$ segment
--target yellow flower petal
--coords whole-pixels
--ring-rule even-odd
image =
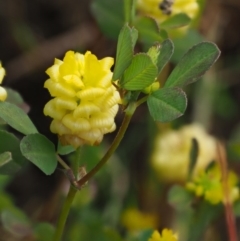
[[[150,239],[147,241],[177,241],[178,239],[177,234],[175,234],[171,231],[173,230],[166,229],[163,229],[162,234],[159,233],[159,232],[155,230],[152,235]]]

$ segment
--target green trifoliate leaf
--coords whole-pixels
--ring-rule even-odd
[[[160,25],[160,27],[166,29],[177,28],[182,27],[187,25],[191,22],[191,18],[187,15],[183,13],[178,13],[180,14],[173,15],[172,17],[168,18],[163,22]]]
[[[96,19],[99,26],[102,32],[107,36],[113,39],[117,39],[117,37],[124,23],[123,2],[122,0],[110,0],[112,1],[106,0],[96,0],[92,1],[91,9],[93,13],[93,15]]]
[[[149,96],[147,102],[150,114],[156,122],[157,121],[164,122],[168,122],[173,120],[181,116],[182,116],[185,111],[187,104],[187,100],[186,95],[181,89],[177,88],[163,88],[154,92],[150,95]]]
[[[0,132],[0,153],[9,152],[11,153],[11,157],[18,165],[23,166],[27,165],[28,164],[28,160],[21,154],[20,147],[20,142],[18,138],[12,134],[6,131],[2,130]]]
[[[135,20],[135,26],[139,32],[139,36],[142,43],[143,42],[146,48],[149,48],[153,43],[162,41],[162,37],[161,37],[159,28],[157,23],[155,19],[148,17],[143,16],[145,17],[140,17]]]
[[[189,50],[183,57],[179,63],[172,72],[166,82],[165,87],[181,87],[196,81],[213,65],[218,58],[220,54],[220,50],[218,49],[216,45],[210,42],[203,42],[201,43],[196,45]]]
[[[154,82],[154,81],[157,76],[157,68],[153,63],[151,59],[148,55],[144,53],[140,53],[140,54],[135,55],[132,60],[131,64],[124,73],[124,74],[120,82],[120,85],[123,89],[135,91],[133,90],[141,90],[147,87]]]
[[[116,62],[112,79],[117,81],[121,77],[123,73],[130,64],[133,56],[133,49],[137,39],[137,33],[136,29],[132,30],[127,24],[125,24],[120,32],[118,40],[117,48],[116,61]]]
[[[57,159],[54,144],[44,136],[38,133],[34,134],[33,134],[25,136],[22,140],[20,144],[20,148],[23,155],[40,169],[47,175],[49,175],[53,173],[57,166]]]
[[[17,164],[17,163],[13,161],[11,152],[5,152],[1,154],[0,155],[0,175],[12,175],[19,171],[21,167],[21,166]]]
[[[22,133],[26,135],[29,134],[36,133],[38,132],[36,128],[26,113],[21,109],[15,105],[7,102],[0,102],[0,117],[9,125],[13,128]]]

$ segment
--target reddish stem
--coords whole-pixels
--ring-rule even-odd
[[[224,203],[225,211],[225,215],[228,229],[229,237],[230,241],[238,241],[235,218],[233,211],[232,203],[229,196],[228,176],[228,171],[226,153],[225,148],[222,143],[218,142],[217,143],[217,152],[220,165],[221,169],[222,176],[223,190],[225,199]]]

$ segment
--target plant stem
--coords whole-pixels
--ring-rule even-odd
[[[125,21],[127,24],[128,22],[131,27],[135,14],[135,0],[124,0],[124,9]]]
[[[228,229],[229,237],[229,241],[238,241],[237,232],[236,223],[233,211],[232,203],[230,199],[229,193],[230,193],[228,182],[228,172],[227,161],[226,152],[225,148],[223,144],[219,142],[217,142],[217,149],[218,157],[221,169],[222,176],[223,188],[225,200],[224,205],[225,209],[225,213],[226,221]]]
[[[59,218],[56,229],[55,235],[53,241],[59,241],[61,240],[65,225],[71,206],[71,205],[78,190],[71,185],[70,185],[68,194],[65,201]],[[76,151],[76,156],[74,160],[71,165],[72,169],[58,156],[57,156],[60,163],[62,164],[62,162],[68,167],[67,170],[67,171],[71,171],[72,174],[73,172],[73,179],[75,180],[70,180],[72,184],[77,178],[78,174],[79,163],[80,157],[80,146]]]
[[[67,170],[70,169],[71,169],[62,159],[57,153],[57,158],[58,162],[62,165],[63,168]]]
[[[120,128],[113,142],[110,147],[106,153],[96,166],[88,173],[82,178],[78,181],[78,185],[80,188],[92,177],[97,173],[108,160],[111,156],[116,150],[120,143],[126,131],[132,117],[137,107],[136,103],[130,103],[127,109],[126,110],[124,119]]]
[[[66,199],[61,212],[57,225],[55,234],[53,240],[54,241],[60,241],[62,237],[63,232],[68,215],[71,207],[71,205],[74,199],[75,195],[77,191],[78,190],[73,187],[74,186],[70,186],[70,188]]]
[[[124,119],[120,128],[112,144],[109,149],[100,161],[91,171],[78,181],[78,186],[81,188],[92,176],[96,174],[107,161],[115,151],[119,145],[126,131],[132,117],[137,107],[136,103],[130,103],[127,109],[126,110]],[[66,199],[61,212],[58,222],[56,230],[53,241],[59,241],[61,240],[64,228],[71,206],[71,205],[78,190],[71,185]],[[78,149],[76,154],[76,158],[74,163],[72,163],[73,172],[76,178],[78,173],[79,163],[80,149]]]
[[[76,151],[76,155],[74,160],[71,164],[72,169],[75,177],[77,181],[78,177],[78,172],[80,164],[80,157],[81,151],[81,147],[78,147]]]
[[[149,96],[148,94],[147,96],[145,96],[137,101],[137,104],[136,102],[137,107],[141,105],[142,103],[146,102]]]

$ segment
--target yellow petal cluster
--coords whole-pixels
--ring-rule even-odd
[[[4,88],[0,86],[0,101],[5,101],[7,97],[7,93],[5,89]],[[0,61],[0,84],[1,84],[6,73],[4,67],[3,69],[2,65]]]
[[[221,171],[219,165],[215,165],[215,166],[208,170],[209,171],[202,172],[197,176],[196,176],[192,182],[187,183],[187,186],[186,184],[187,189],[195,193],[196,196],[203,196],[205,200],[206,200],[212,204],[217,204],[221,202],[225,202],[226,198],[225,196],[225,192],[223,188],[222,176]],[[231,202],[234,202],[239,196],[239,189],[237,186],[238,180],[237,176],[234,172],[230,171],[229,170],[227,184],[228,184],[229,198]]]
[[[202,126],[198,124],[191,124],[183,127],[178,130],[171,130],[164,133],[158,135],[156,139],[152,157],[152,165],[154,169],[157,172],[159,179],[171,182],[184,181],[187,179],[187,175],[189,166],[190,158],[190,153],[193,137],[197,140],[199,147],[199,153],[197,158],[197,162],[193,171],[193,176],[197,175],[200,171],[205,169],[211,161],[216,160],[216,144],[215,140],[212,136],[208,135]]]
[[[130,231],[133,232],[142,231],[140,230],[152,228],[153,229],[157,228],[158,224],[158,220],[157,216],[153,214],[147,213],[142,212],[135,208],[130,208],[126,210],[123,213],[121,221],[123,226]]]
[[[44,87],[48,89],[53,98],[44,106],[44,114],[53,118],[50,129],[53,133],[57,133],[63,145],[73,145],[75,148],[84,144],[95,145],[99,144],[102,140],[104,134],[114,131],[116,127],[114,119],[118,111],[120,100],[120,95],[112,83],[112,73],[110,69],[114,62],[113,58],[107,57],[100,60],[89,51],[84,54],[68,51],[63,60],[55,59],[54,65],[45,71],[49,75],[49,79],[45,82]]]
[[[150,239],[147,240],[149,241],[177,241],[178,239],[177,234],[175,234],[171,231],[173,230],[166,229],[163,229],[162,234],[160,234],[156,229],[153,233]]]
[[[140,13],[150,16],[156,19],[157,22],[160,23],[164,21],[171,16],[181,13],[183,13],[187,14],[190,18],[194,18],[197,14],[199,10],[199,6],[196,0],[137,0],[137,9],[138,9]],[[166,6],[165,9],[161,9],[160,5]],[[169,10],[169,12],[167,11],[165,10]]]

